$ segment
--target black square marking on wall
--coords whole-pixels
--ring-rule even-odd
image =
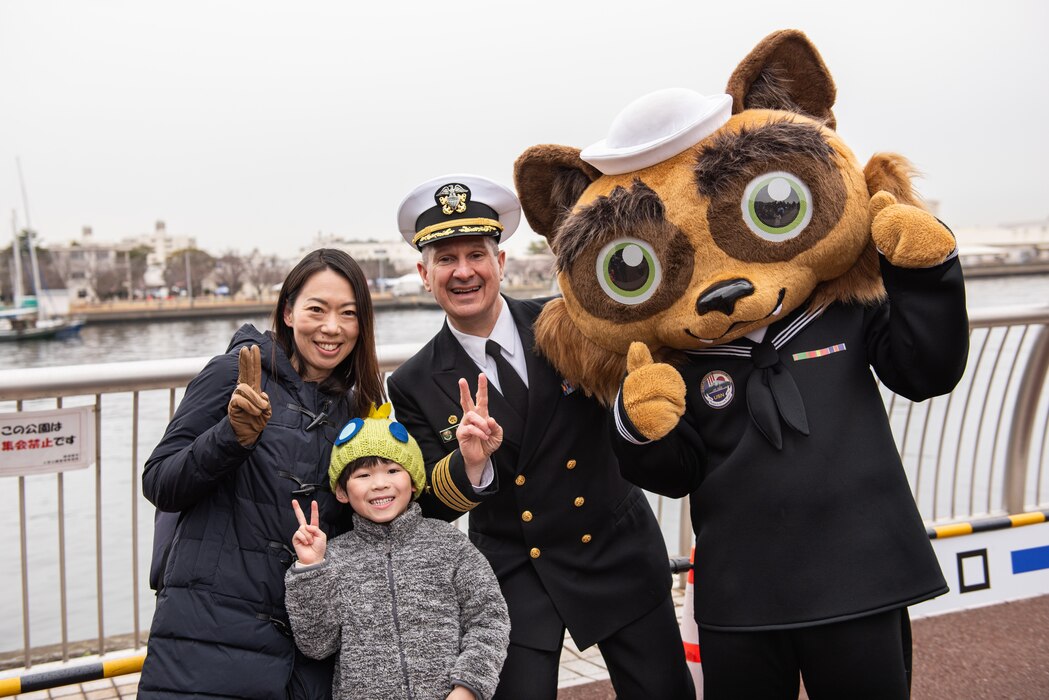
[[[990,589],[990,582],[988,554],[986,549],[981,549],[956,553],[959,588],[959,592],[963,594],[980,590]],[[970,566],[970,574],[967,581],[965,566],[965,561],[969,559],[978,559],[982,565],[982,576],[978,575],[979,572],[973,572]]]

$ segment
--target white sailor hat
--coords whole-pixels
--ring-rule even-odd
[[[732,97],[726,94],[705,96],[691,90],[680,88],[671,88],[652,92],[633,101],[618,114],[610,127],[608,137],[583,149],[579,157],[607,175],[627,173],[657,164],[686,150],[721,127],[731,117]]]
[[[509,239],[519,224],[521,211],[519,200],[512,190],[485,177],[468,174],[449,174],[430,179],[415,187],[400,203],[397,213],[398,227],[405,240],[421,250],[424,245],[449,238],[463,236],[490,236],[501,242]]]

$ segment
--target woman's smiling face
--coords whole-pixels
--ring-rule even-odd
[[[334,270],[324,269],[311,276],[302,287],[294,302],[284,308],[284,323],[292,329],[296,352],[293,364],[305,381],[322,382],[353,351],[359,334],[356,300],[350,282]]]

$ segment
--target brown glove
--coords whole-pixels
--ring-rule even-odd
[[[229,403],[228,410],[229,420],[238,441],[242,446],[249,447],[255,443],[272,415],[272,411],[268,395],[261,391],[261,360],[260,349],[256,344],[248,348],[242,347],[239,352],[239,366],[238,383]]]
[[[684,412],[686,389],[683,379],[676,369],[666,363],[654,363],[650,351],[644,343],[632,342],[628,350],[627,361],[628,372],[622,387],[623,405],[632,424],[648,439],[655,440],[663,438],[675,428]]]
[[[931,267],[942,263],[954,249],[956,244],[952,233],[931,214],[917,207],[899,203],[891,193],[880,191],[873,196],[869,205],[872,238],[879,249],[890,263],[897,267],[913,269]]]

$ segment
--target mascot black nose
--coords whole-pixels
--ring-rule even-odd
[[[734,279],[720,282],[709,287],[701,293],[696,305],[697,311],[700,315],[713,311],[719,311],[727,315],[731,315],[738,300],[754,293],[754,287],[750,282],[744,279]]]

